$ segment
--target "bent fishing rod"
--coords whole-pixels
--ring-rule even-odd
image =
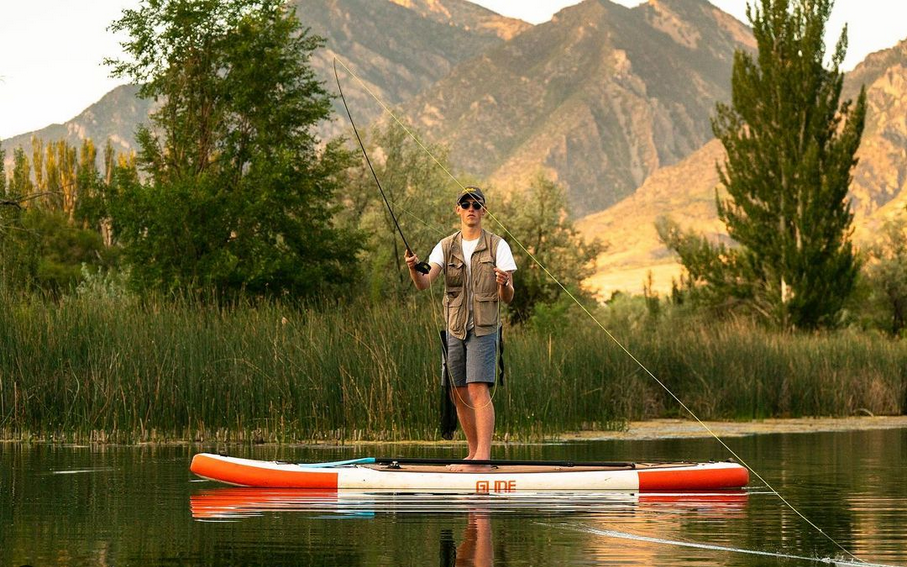
[[[342,102],[348,116],[360,148],[370,171],[375,181],[389,213],[409,255],[415,256],[404,235],[398,222],[397,218],[381,185],[377,175],[371,163],[363,142],[356,127],[350,110],[344,96],[337,70],[337,61],[335,57],[333,64],[333,68],[338,89]],[[422,274],[428,274],[430,270],[429,264],[425,262],[420,262],[415,265],[415,270]]]

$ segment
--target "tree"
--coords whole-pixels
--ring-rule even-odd
[[[0,144],[0,195],[7,195],[7,179],[5,165],[6,150],[2,148],[2,144]]]
[[[867,254],[866,272],[870,290],[870,304],[877,306],[887,331],[896,336],[901,334],[907,326],[907,218],[903,214],[886,222],[883,227],[881,240],[868,247]]]
[[[75,207],[81,194],[99,187],[100,180],[93,162],[93,145],[89,139],[82,144],[83,163],[78,166],[75,160],[76,149],[61,140],[45,144],[43,140],[32,138],[33,146],[41,149],[33,154],[43,168],[34,172],[41,184],[38,188],[32,185],[31,176],[32,168],[24,151],[18,148],[15,152],[14,174],[9,190],[8,206],[0,207],[0,278],[5,286],[20,288],[36,287],[55,293],[69,291],[81,278],[82,266],[110,267],[115,257],[115,252],[104,246],[100,232],[87,226],[84,216],[74,217]]]
[[[513,194],[506,206],[493,213],[508,230],[510,234],[501,234],[508,240],[518,266],[514,279],[514,285],[517,291],[509,307],[512,322],[524,322],[530,319],[540,304],[553,305],[564,298],[563,289],[528,255],[531,254],[575,296],[584,296],[579,284],[589,272],[594,261],[604,248],[598,241],[586,242],[575,227],[567,208],[566,194],[563,188],[539,174],[530,186]],[[486,224],[492,231],[496,231],[494,219],[486,218]]]
[[[152,126],[138,129],[139,165],[148,175],[148,181],[125,186],[112,220],[137,283],[148,288],[211,287],[224,292],[246,291],[258,294],[309,295],[330,286],[350,282],[356,271],[352,259],[360,246],[356,237],[333,226],[338,173],[347,166],[347,154],[336,141],[320,148],[312,127],[330,116],[330,98],[316,78],[308,60],[323,41],[305,31],[285,0],[144,0],[137,10],[126,10],[110,29],[131,36],[123,45],[128,60],[108,60],[114,75],[141,84],[139,95],[160,101],[160,108],[151,116]]]
[[[31,179],[31,167],[25,152],[22,148],[15,148],[13,155],[13,169],[7,192],[12,198],[22,198],[32,194],[34,190],[34,185]]]
[[[692,284],[728,288],[726,293],[714,294],[719,301],[733,296],[765,318],[786,327],[809,328],[832,324],[854,286],[859,269],[850,240],[852,215],[847,196],[865,119],[865,90],[854,105],[850,100],[839,104],[843,78],[840,66],[846,53],[847,33],[842,32],[827,69],[825,65],[824,33],[833,0],[760,0],[759,5],[746,8],[759,51],[756,57],[741,50],[734,54],[731,105],[719,104],[711,126],[728,154],[718,174],[730,197],[718,200],[718,212],[736,246],[724,250],[700,249],[699,259],[707,258]]]

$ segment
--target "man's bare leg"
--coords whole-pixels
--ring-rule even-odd
[[[475,412],[470,406],[475,406],[471,403],[468,386],[456,387],[451,389],[451,395],[457,410],[458,419],[466,437],[468,446],[468,454],[465,460],[470,460],[475,458],[478,442],[477,442],[476,417]]]
[[[492,439],[495,423],[495,412],[490,393],[490,385],[486,383],[472,383],[467,385],[470,403],[473,409],[473,415],[476,437],[476,449],[472,454],[474,460],[491,460]]]
[[[467,526],[464,532],[464,540],[458,548],[456,555],[456,566],[485,567],[492,567],[494,558],[490,520],[487,512],[470,512]]]

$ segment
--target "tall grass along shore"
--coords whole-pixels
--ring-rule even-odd
[[[74,296],[59,302],[30,298],[0,297],[0,436],[6,439],[45,439],[72,441],[212,440],[262,442],[381,439],[436,439],[440,400],[440,346],[430,298],[373,306],[363,304],[305,309],[274,303],[225,307],[194,300],[141,300]],[[650,319],[630,306],[622,310],[611,306],[600,314],[618,339],[702,419],[899,414],[904,412],[907,354],[904,342],[861,333],[779,334],[741,323],[692,324],[688,318]],[[499,437],[509,439],[541,438],[572,430],[617,428],[630,419],[683,416],[684,412],[659,385],[583,315],[567,313],[567,324],[506,329],[507,384],[494,392]]]

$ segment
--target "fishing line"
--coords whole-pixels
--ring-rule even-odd
[[[844,567],[858,565],[862,567],[896,567],[891,565],[870,563],[857,559],[857,563],[830,558],[823,558],[811,557],[718,545],[665,539],[612,530],[594,528],[589,526],[566,524],[552,524],[540,522],[535,523],[547,527],[554,527],[583,533],[633,541],[699,549],[751,555],[776,558],[797,560],[828,564]]]
[[[857,562],[864,562],[844,547],[796,508],[752,467],[729,446],[676,395],[615,337],[561,281],[525,247],[493,213],[482,205],[488,215],[552,281],[556,283],[560,288],[617,346],[647,374],[726,450],[732,455],[734,459],[749,470],[791,510],[806,523],[821,534],[829,541]],[[467,189],[400,120],[392,110],[342,61],[335,57],[334,61],[339,63],[371,96],[391,117],[462,190]]]

